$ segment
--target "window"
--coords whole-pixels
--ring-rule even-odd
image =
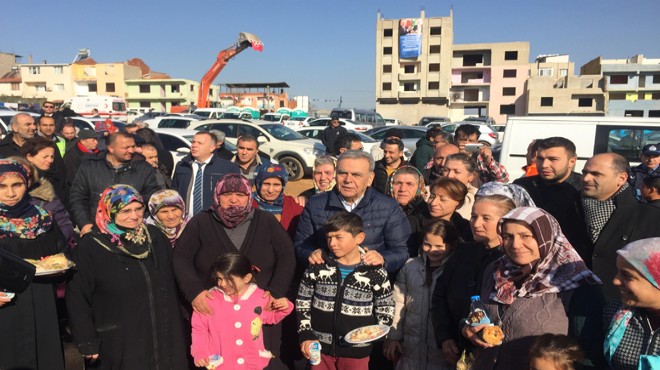
[[[578,101],[578,106],[581,107],[592,107],[593,105],[593,98],[579,98]]]
[[[52,90],[57,91],[64,91],[64,84],[54,84],[54,89]]]
[[[383,83],[382,86],[382,90],[387,91],[391,91],[392,89],[392,84],[388,82],[389,83]]]
[[[568,75],[568,69],[560,69],[559,71],[559,75],[560,77],[564,77]]]
[[[428,90],[439,90],[439,82],[437,81],[430,81],[432,82],[428,82]]]
[[[54,74],[59,75],[63,74],[63,68],[64,70],[63,66],[55,66],[54,69]]]
[[[660,74],[654,74],[653,77],[653,84],[660,84]]]
[[[113,102],[112,105],[112,110],[117,111],[126,111],[126,107],[125,103],[121,102]]]
[[[660,129],[653,127],[630,129],[630,127],[604,126],[600,126],[597,130],[596,137],[603,137],[607,138],[607,152],[613,152],[621,155],[631,162],[638,162],[641,155],[641,148],[646,145],[651,143],[656,144],[660,135]]]
[[[628,76],[626,75],[611,75],[610,78],[610,84],[627,84],[628,82]]]
[[[384,29],[383,32],[383,37],[392,37],[393,35],[393,29]]]
[[[506,78],[515,78],[517,75],[517,70],[513,69],[507,69],[503,70],[503,77]]]
[[[610,93],[609,96],[609,100],[626,100],[626,94],[624,93]]]
[[[392,47],[384,47],[383,50],[383,54],[386,55],[391,55],[392,53]]]
[[[184,148],[190,149],[190,146],[180,139],[174,136],[168,134],[162,133],[158,133],[158,136],[162,143],[164,147],[167,151],[176,151],[177,149]]]
[[[46,85],[44,84],[40,84],[35,86],[36,92],[46,92]]]
[[[36,66],[30,66],[32,67],[28,67],[28,74],[32,75],[36,75],[40,74],[40,67]]]
[[[505,60],[518,60],[518,51],[506,51],[505,54]]]
[[[20,83],[11,83],[11,89],[12,91],[16,91],[20,90]]]
[[[515,104],[509,104],[507,105],[500,105],[500,114],[503,115],[514,115],[515,113]]]
[[[432,63],[430,64],[429,65],[429,72],[439,72],[440,70],[440,64],[438,63]]]
[[[248,134],[253,136],[257,138],[261,136],[265,136],[265,134],[260,130],[258,128],[246,125],[239,125],[238,128],[238,135],[243,135]]]
[[[139,101],[140,108],[151,108],[151,103],[149,102],[141,101],[140,103]]]
[[[95,83],[90,83],[88,86],[88,91],[91,92],[97,92],[97,84]]]
[[[383,65],[383,73],[391,73],[392,71],[392,65]]]
[[[194,85],[190,85],[190,92],[194,92],[195,85],[194,87]]]
[[[553,68],[549,67],[538,68],[538,75],[541,76],[549,76],[549,77],[553,75]]]
[[[624,112],[624,116],[627,117],[640,117],[640,118],[644,116],[644,112],[641,110],[627,110]]]
[[[541,97],[541,104],[539,104],[543,107],[552,107],[553,105],[553,97]]]
[[[115,92],[115,83],[106,83],[106,84],[105,88],[106,92]]]
[[[180,85],[174,85],[176,84],[172,85],[171,86],[171,92],[174,93],[179,93],[180,91]]]
[[[441,35],[441,27],[430,27],[430,35],[432,36],[437,35]]]
[[[650,110],[649,113],[648,117],[652,118],[656,118],[660,117],[660,110]]]
[[[503,90],[502,95],[505,96],[515,96],[516,94],[516,88],[514,87],[504,87]]]
[[[440,45],[430,45],[429,53],[432,54],[439,54],[440,52]]]
[[[463,66],[466,67],[472,66],[483,65],[484,58],[482,54],[467,54],[463,55]]]
[[[408,92],[412,92],[416,91],[416,88],[415,83],[411,82],[407,82],[405,83],[404,84],[404,91]]]
[[[409,74],[414,74],[415,72],[415,66],[413,65],[405,65],[404,68],[404,73]]]
[[[139,86],[139,92],[142,93],[150,93],[150,85],[142,84],[140,85]]]
[[[660,100],[660,93],[656,92],[651,94],[651,99],[654,100]]]

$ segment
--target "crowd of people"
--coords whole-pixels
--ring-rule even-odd
[[[420,142],[411,163],[405,162],[400,130],[391,129],[377,149],[364,153],[359,137],[347,132],[334,121],[321,136],[330,154],[316,158],[312,175],[313,187],[299,194],[289,194],[287,169],[260,152],[258,139],[247,134],[238,139],[237,154],[225,150],[223,133],[199,131],[193,138],[191,153],[175,165],[152,129],[137,127],[115,132],[79,131],[65,121],[56,123],[48,101],[40,118],[18,113],[11,121],[11,133],[0,142],[0,248],[2,253],[36,260],[62,252],[75,264],[68,271],[36,276],[22,291],[10,292],[2,284],[11,274],[0,273],[0,369],[64,369],[63,341],[72,341],[89,369],[190,369],[198,367],[269,369],[538,369],[660,369],[660,175],[660,145],[646,144],[641,153],[641,164],[633,169],[618,153],[596,154],[579,170],[574,143],[562,137],[540,139],[531,144],[525,176],[509,183],[509,174],[486,146],[470,151],[479,136],[475,126],[461,125],[453,137],[432,129]],[[490,323],[471,321],[473,300],[479,302]],[[486,334],[494,324],[502,330],[495,344]]]

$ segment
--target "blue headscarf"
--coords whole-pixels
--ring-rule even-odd
[[[288,181],[288,173],[282,165],[276,164],[271,164],[259,170],[255,178],[255,185],[256,189],[253,194],[253,198],[256,202],[259,209],[264,210],[275,215],[279,219],[281,219],[284,199],[284,190]],[[268,202],[260,196],[261,189],[265,180],[270,178],[278,178],[282,183],[282,190],[277,199],[273,202]]]

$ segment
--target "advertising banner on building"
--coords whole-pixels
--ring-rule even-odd
[[[422,27],[423,18],[418,18],[416,19],[401,19],[399,23],[399,58],[417,58],[421,53]]]

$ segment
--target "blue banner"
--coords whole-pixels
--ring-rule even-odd
[[[422,26],[423,19],[420,18],[416,19],[401,19],[399,25],[399,58],[417,58],[421,54]]]

